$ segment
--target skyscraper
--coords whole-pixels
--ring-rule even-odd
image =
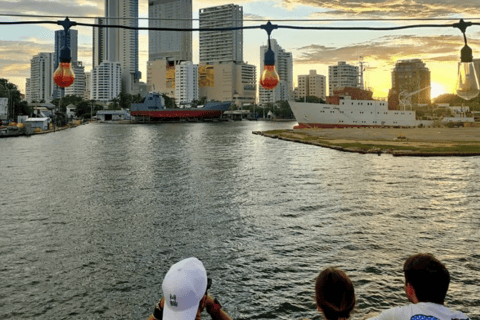
[[[410,60],[398,60],[392,72],[392,92],[399,94],[403,92],[410,93],[426,88],[430,86],[430,71],[421,59],[412,59]],[[431,97],[431,90],[429,88],[411,96],[411,103],[430,103]]]
[[[171,61],[176,65],[183,61],[192,61],[192,32],[156,31],[149,30],[149,61],[164,59]],[[192,0],[149,0],[149,27],[164,28],[192,28]]]
[[[286,52],[278,43],[275,39],[271,39],[271,48],[275,55],[275,67],[280,79],[279,83],[276,88],[269,90],[259,87],[259,103],[265,103],[274,102],[282,100],[289,100],[293,95],[293,58],[291,52]],[[260,72],[263,72],[264,66],[264,59],[265,53],[268,49],[268,45],[260,46],[260,59],[261,63],[260,68]]]
[[[55,45],[54,54],[54,68],[57,68],[60,61],[60,52],[61,48],[65,45],[70,48],[71,54],[71,61],[74,62],[78,61],[78,30],[69,29],[65,38],[65,30],[61,30],[55,31],[55,36],[54,47]]]
[[[199,39],[199,62],[209,64],[216,62],[233,62],[238,63],[243,62],[243,31],[241,30],[223,31],[208,31],[200,32]],[[243,9],[240,5],[229,4],[225,5],[200,9],[199,14],[199,24],[200,28],[218,28],[243,27]]]
[[[30,92],[30,102],[35,101],[39,102],[43,100],[46,102],[50,102],[52,98],[53,88],[53,71],[53,60],[54,53],[39,53],[32,58],[31,61]]]
[[[106,61],[114,62],[119,61],[122,67],[122,90],[126,93],[132,93],[134,89],[134,85],[141,77],[138,67],[138,30],[132,30],[120,28],[111,28],[101,29],[99,30],[105,30],[105,52],[104,56]],[[134,27],[138,27],[138,0],[105,0],[105,14],[107,18],[105,24],[117,25],[115,24]]]
[[[103,61],[107,60],[106,53],[106,28],[98,27],[94,27],[93,30],[92,40],[93,52],[92,63],[93,61],[93,67],[100,65]],[[105,19],[97,18],[95,20],[95,24],[101,24],[99,25],[105,24]]]
[[[329,73],[328,72],[329,95],[333,97],[334,90],[341,89],[346,87],[357,88],[361,88],[360,86],[362,81],[358,80],[360,79],[359,67],[347,64],[345,61],[339,61],[337,65],[331,66],[328,67]]]

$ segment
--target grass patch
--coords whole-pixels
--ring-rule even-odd
[[[409,146],[387,145],[366,144],[358,143],[340,143],[338,144],[334,144],[340,146],[344,148],[356,148],[367,151],[372,149],[389,150],[407,150],[418,151],[422,149],[418,148]]]
[[[480,146],[478,145],[457,145],[453,147],[443,147],[429,148],[424,150],[424,152],[446,153],[480,153]]]

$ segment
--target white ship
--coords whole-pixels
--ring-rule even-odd
[[[288,101],[298,123],[295,129],[306,128],[334,128],[357,127],[380,127],[384,126],[393,127],[414,127],[420,125],[421,121],[416,120],[416,116],[415,111],[399,110],[388,110],[388,102],[384,101],[370,100],[356,100],[351,98],[354,94],[331,97],[326,100],[334,104],[311,103]]]

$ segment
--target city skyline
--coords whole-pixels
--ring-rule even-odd
[[[367,87],[373,87],[375,97],[386,97],[391,86],[391,73],[397,60],[422,59],[431,71],[432,97],[444,92],[453,92],[460,52],[463,45],[463,36],[457,28],[419,28],[400,31],[309,31],[278,29],[271,34],[285,50],[292,53],[295,85],[299,74],[307,74],[313,68],[320,74],[328,75],[328,66],[336,65],[339,60],[356,66],[360,60],[366,64],[365,81]],[[391,2],[382,0],[358,1],[338,1],[334,2],[321,0],[287,0],[280,2],[256,1],[242,1],[228,2],[213,0],[209,1],[193,1],[193,18],[198,18],[199,9],[231,3],[243,6],[243,19],[290,19],[371,18],[463,18],[468,21],[470,12],[478,12],[480,4],[472,0],[453,4],[447,0],[429,0],[404,2],[400,1]],[[29,77],[30,59],[40,52],[53,52],[54,31],[60,30],[59,26],[36,25],[32,26],[1,26],[10,30],[0,37],[2,45],[0,64],[3,77],[7,78],[25,92],[25,79]],[[54,6],[41,6],[40,2],[20,1],[13,7],[5,2],[0,2],[3,13],[23,14],[64,15],[104,16],[104,0],[88,1],[76,0],[68,3],[56,2]],[[267,36],[264,30],[244,30],[243,41],[244,61],[257,66],[257,74],[261,73],[258,53],[259,47],[267,43]],[[92,28],[78,27],[79,37],[78,60],[83,62],[87,72],[92,68]],[[450,24],[457,21],[414,21],[408,22],[382,21],[350,22],[316,22],[309,25],[352,26],[397,26],[401,24]],[[139,69],[142,73],[141,81],[146,82],[146,62],[148,58],[148,32],[140,31]],[[473,26],[467,29],[467,38],[475,59],[480,57],[480,27]],[[199,63],[199,32],[193,32],[193,63]],[[139,17],[148,17],[148,1],[139,0]],[[264,21],[245,21],[244,26],[265,24]],[[299,22],[274,22],[282,25],[303,25]],[[1,17],[2,21],[20,21],[19,18]],[[140,26],[148,26],[147,20],[140,20]],[[94,20],[71,19],[75,21],[90,22]],[[198,27],[198,21],[193,21],[193,28]],[[50,18],[46,20],[62,20]]]

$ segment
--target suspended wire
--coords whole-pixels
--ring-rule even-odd
[[[229,19],[228,21],[258,22],[266,21],[277,22],[350,22],[348,21],[357,22],[363,22],[361,21],[370,22],[375,21],[384,22],[393,21],[391,22],[414,21],[457,21],[461,18],[445,18],[439,17],[441,18],[333,18],[311,19],[271,19],[265,18],[251,19],[247,18],[243,19]],[[114,20],[139,20],[162,21],[200,21],[200,18],[162,18],[140,17],[112,17],[90,16],[73,16],[69,15],[68,17],[72,19],[91,19]],[[23,14],[0,13],[0,16],[7,17],[19,17],[48,18],[65,18],[65,15],[45,15]],[[470,20],[480,20],[480,18],[467,18]],[[203,20],[211,20],[209,19],[202,19]]]
[[[190,32],[197,31],[201,32],[208,31],[231,31],[247,29],[265,29],[263,25],[249,26],[228,27],[210,28],[176,28],[154,27],[143,27],[123,25],[113,24],[83,23],[72,21],[72,26],[83,26],[105,28],[119,28],[133,30],[165,31],[171,31]],[[322,26],[317,27],[313,26],[302,26],[280,25],[275,25],[275,29],[281,29],[314,30],[348,30],[352,31],[356,30],[377,31],[385,31],[400,30],[416,28],[436,28],[457,27],[457,23],[453,24],[424,24],[406,25],[390,27],[344,27]],[[62,21],[11,21],[7,22],[0,22],[0,25],[31,24],[58,24]],[[469,25],[480,25],[480,23],[469,22]],[[128,20],[124,18],[116,18],[116,20]],[[393,21],[389,19],[385,19],[381,21]],[[0,14],[1,17],[7,14]],[[377,20],[368,20],[371,21],[379,21]],[[394,20],[397,21],[405,21],[403,20]]]

